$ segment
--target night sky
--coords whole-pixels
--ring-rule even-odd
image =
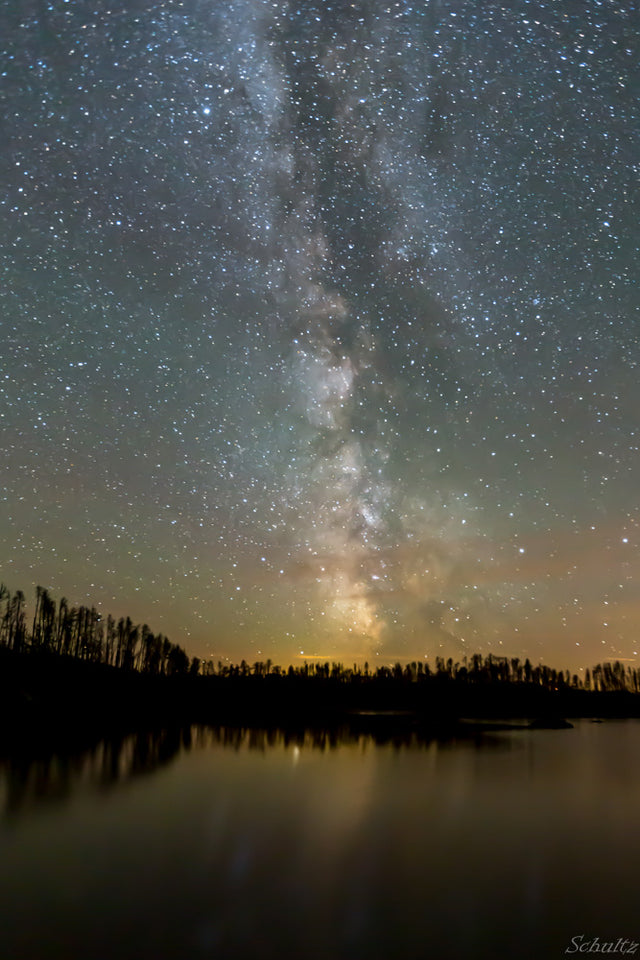
[[[638,246],[638,8],[628,0],[353,2],[262,0],[127,0],[3,0],[0,11],[0,438],[0,580],[31,597],[34,584],[117,616],[128,614],[204,658],[300,663],[304,657],[380,662],[493,652],[575,669],[609,658],[640,661]]]

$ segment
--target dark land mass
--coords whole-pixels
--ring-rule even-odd
[[[598,664],[581,676],[519,659],[476,654],[459,662],[437,656],[434,663],[420,662],[375,667],[314,662],[284,669],[268,661],[233,665],[190,658],[180,646],[127,618],[104,617],[93,607],[72,607],[64,597],[58,603],[43,587],[37,587],[33,617],[27,622],[25,596],[0,585],[0,745],[57,738],[91,737],[129,731],[196,724],[296,730],[323,730],[383,737],[473,735],[489,725],[528,721],[539,727],[562,728],[566,717],[640,717],[640,670],[617,662]]]
[[[540,672],[528,679],[502,675],[500,661],[475,659],[476,670],[442,663],[440,670],[426,672],[413,665],[377,669],[374,673],[326,665],[285,670],[258,665],[223,668],[222,672],[204,676],[196,673],[150,674],[39,650],[13,651],[0,647],[0,744],[52,737],[77,737],[170,725],[198,724],[289,729],[341,730],[383,737],[405,734],[468,735],[481,730],[523,726],[560,727],[565,717],[640,717],[640,693],[627,689],[588,690],[559,680],[553,670],[553,687]]]

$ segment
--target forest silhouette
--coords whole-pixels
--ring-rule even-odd
[[[0,738],[21,736],[27,731],[85,726],[104,729],[133,728],[142,724],[183,723],[226,723],[309,727],[349,725],[354,730],[395,731],[440,728],[450,730],[463,718],[507,719],[514,718],[545,719],[551,727],[561,717],[640,716],[640,670],[617,661],[597,664],[580,675],[515,658],[476,654],[458,661],[437,656],[432,664],[421,661],[374,666],[313,661],[284,668],[268,660],[235,664],[189,657],[183,648],[128,617],[103,617],[94,607],[72,606],[64,597],[58,603],[45,588],[37,586],[33,617],[27,618],[25,595],[0,586]]]

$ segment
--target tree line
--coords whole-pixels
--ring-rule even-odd
[[[239,664],[204,662],[199,670],[204,675],[232,678],[255,677],[292,677],[325,679],[347,684],[360,684],[369,682],[392,681],[406,685],[434,682],[441,686],[451,682],[459,685],[524,684],[554,691],[571,689],[596,692],[621,691],[640,693],[640,670],[629,666],[625,667],[620,661],[606,662],[586,669],[583,677],[576,673],[554,669],[542,664],[533,665],[528,659],[501,657],[490,653],[485,656],[478,654],[463,657],[460,662],[437,656],[432,665],[422,661],[413,661],[406,664],[380,665],[371,670],[368,663],[347,667],[337,662],[309,662],[284,669],[268,660],[250,664],[244,660]]]
[[[29,629],[24,592],[18,590],[13,594],[0,583],[0,646],[17,652],[42,651],[149,675],[183,675],[223,678],[236,680],[269,678],[272,683],[284,678],[332,682],[326,685],[359,687],[384,684],[412,689],[423,685],[444,694],[447,688],[493,688],[514,685],[560,692],[576,691],[640,693],[640,670],[617,661],[598,664],[580,675],[519,659],[477,653],[460,661],[437,656],[432,664],[421,661],[392,665],[380,664],[371,669],[368,663],[346,667],[342,663],[310,662],[283,668],[270,660],[235,664],[189,657],[183,648],[162,635],[153,633],[147,624],[135,625],[129,617],[103,617],[94,606],[71,606],[64,596],[58,603],[41,585],[36,587],[35,608]]]
[[[42,651],[147,674],[166,675],[197,673],[201,664],[197,658],[190,659],[184,649],[161,634],[154,634],[146,624],[139,626],[134,624],[129,616],[116,619],[109,614],[105,620],[94,606],[72,606],[64,596],[58,603],[41,585],[36,587],[35,608],[30,630],[27,618],[25,596],[21,590],[11,593],[4,584],[0,584],[0,645],[16,652]]]

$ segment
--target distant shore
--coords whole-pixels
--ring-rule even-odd
[[[334,665],[333,671],[307,672],[299,670],[268,672],[237,669],[220,675],[151,675],[38,650],[16,652],[0,647],[0,742],[75,734],[81,730],[97,733],[173,724],[199,724],[306,729],[343,729],[375,735],[470,735],[475,732],[525,726],[535,720],[538,726],[560,726],[566,718],[607,718],[640,717],[640,694],[627,690],[584,690],[567,686],[552,690],[540,683],[485,677],[480,681],[464,676],[420,675],[401,669],[386,675],[353,674]]]

